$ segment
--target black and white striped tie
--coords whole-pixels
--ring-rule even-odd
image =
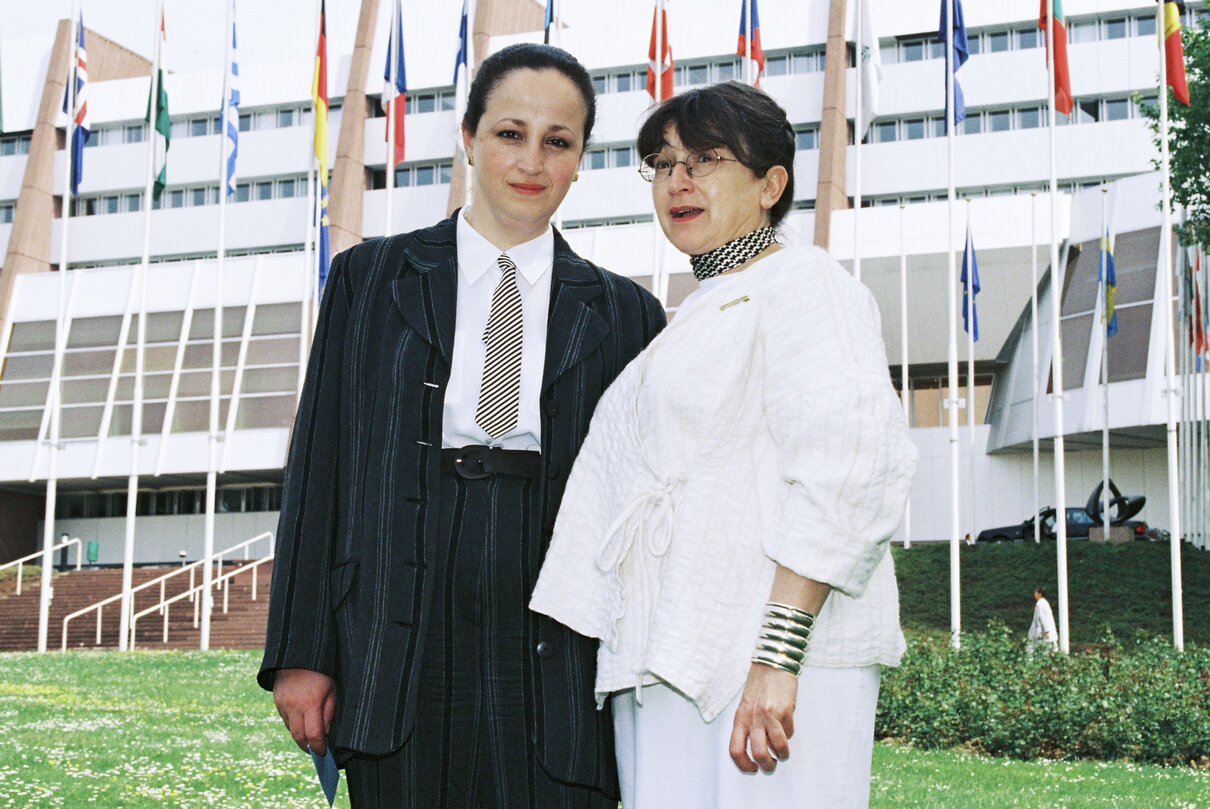
[[[481,387],[475,420],[491,438],[499,438],[517,426],[522,355],[522,300],[516,281],[517,266],[505,253],[496,259],[503,275],[493,295],[491,307],[483,338],[486,345],[486,353]]]

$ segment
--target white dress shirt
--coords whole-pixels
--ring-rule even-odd
[[[491,439],[475,420],[486,354],[483,335],[490,312],[493,295],[502,275],[497,260],[502,252],[467,223],[464,208],[457,220],[457,255],[458,271],[455,333],[450,375],[444,401],[442,439],[444,448],[481,444],[512,450],[540,451],[541,433],[539,398],[544,368],[553,250],[553,231],[549,226],[540,236],[505,251],[518,268],[516,279],[522,302],[522,357],[518,422],[512,430],[498,439]]]

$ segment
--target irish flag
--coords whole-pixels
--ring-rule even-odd
[[[166,89],[164,83],[163,60],[165,41],[164,13],[161,5],[160,10],[160,40],[157,44],[153,85],[149,96],[147,118],[153,145],[153,171],[154,175],[153,200],[159,200],[167,183],[166,174],[166,159],[171,127]]]
[[[1067,35],[1064,14],[1062,8],[1062,0],[1041,0],[1038,28],[1045,32],[1048,26],[1049,6],[1053,6],[1053,30],[1054,52],[1053,56],[1054,72],[1053,78],[1055,94],[1055,110],[1070,116],[1073,109],[1073,103],[1067,57]]]

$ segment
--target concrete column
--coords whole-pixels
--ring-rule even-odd
[[[831,0],[829,14],[825,62],[825,83],[820,135],[819,165],[815,209],[815,244],[827,249],[830,242],[830,219],[832,210],[849,208],[849,203],[846,188],[846,153],[849,132],[846,111],[846,72],[848,61],[845,29],[847,0]]]

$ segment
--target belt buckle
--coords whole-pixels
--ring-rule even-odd
[[[473,480],[487,478],[495,473],[494,464],[489,447],[480,445],[471,445],[461,448],[455,460],[455,468],[458,474],[464,478]]]

